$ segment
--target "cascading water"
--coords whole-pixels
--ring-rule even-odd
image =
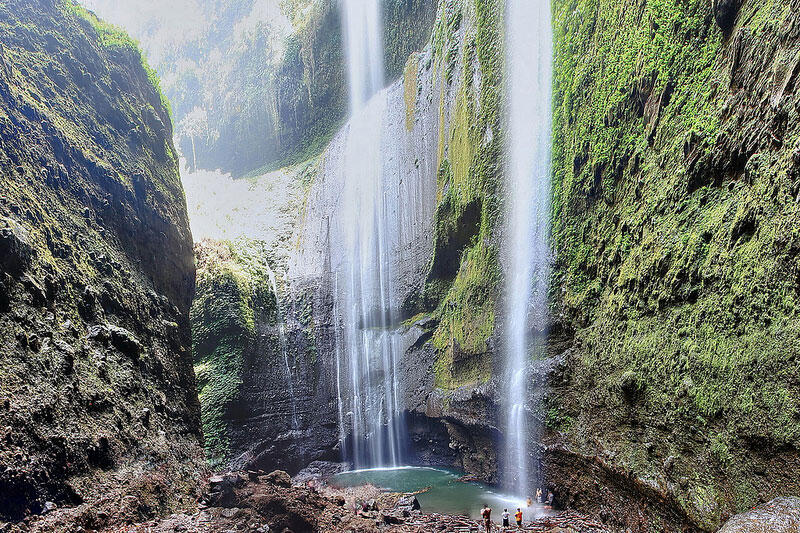
[[[291,369],[289,364],[288,345],[286,337],[286,325],[284,317],[285,316],[281,309],[279,293],[277,288],[276,277],[273,270],[268,267],[268,278],[274,295],[276,300],[276,318],[278,330],[279,343],[286,373],[287,385],[291,403],[291,417],[292,429],[297,429],[298,425],[296,401],[292,379]]]
[[[531,433],[525,405],[529,379],[527,369],[532,349],[538,348],[527,333],[531,328],[543,332],[547,326],[547,292],[551,258],[549,244],[552,65],[552,37],[550,0],[508,0],[506,10],[506,71],[508,92],[506,149],[507,161],[507,187],[509,191],[506,233],[506,307],[507,326],[505,342],[506,379],[504,405],[506,413],[506,481],[509,488],[521,496],[532,494],[528,470],[531,460],[527,446]]]
[[[341,259],[340,267],[336,269],[336,286],[335,314],[344,326],[337,342],[337,384],[340,406],[340,424],[349,428],[341,434],[349,436],[350,446],[345,446],[345,458],[351,460],[356,467],[398,465],[402,456],[401,422],[396,375],[398,343],[392,327],[397,318],[392,303],[392,252],[396,237],[396,226],[387,219],[387,203],[392,201],[385,193],[383,166],[383,120],[386,108],[386,91],[382,91],[383,71],[379,7],[377,0],[344,0],[343,5],[352,113],[341,165],[345,180],[338,221],[343,238],[343,250],[334,251]]]

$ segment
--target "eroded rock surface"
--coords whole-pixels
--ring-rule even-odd
[[[800,531],[800,498],[794,497],[780,497],[760,505],[749,511],[735,516],[725,523],[718,533],[789,533]]]
[[[122,503],[136,516],[145,517],[193,499],[194,474],[200,465],[200,421],[191,361],[188,311],[194,288],[192,243],[171,135],[170,117],[134,43],[127,36],[106,26],[67,0],[45,0],[34,2],[11,0],[0,4],[0,442],[0,520],[17,520],[59,507],[135,493],[134,500]]]

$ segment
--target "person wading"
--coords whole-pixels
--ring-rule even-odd
[[[503,527],[509,527],[509,518],[510,514],[508,511],[508,509],[504,509],[503,513],[502,514],[502,523]]]
[[[523,514],[520,508],[518,508],[516,513],[515,514],[516,524],[517,522],[518,529],[522,529]]]
[[[482,516],[487,533],[491,531],[492,522],[491,524],[491,509],[488,505],[484,504],[484,506],[481,512],[481,516]]]

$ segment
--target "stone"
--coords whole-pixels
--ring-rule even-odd
[[[280,470],[276,470],[263,477],[263,481],[282,487],[291,487],[291,477],[284,471]]]
[[[13,277],[18,278],[30,267],[34,254],[34,250],[29,241],[28,233],[22,226],[7,218],[0,220],[0,225],[6,224],[0,231],[0,270],[9,274]]]
[[[393,525],[404,524],[405,520],[402,515],[396,512],[383,512],[381,516],[383,523],[389,525]]]
[[[800,530],[800,498],[794,497],[779,497],[733,517],[725,523],[718,533],[795,533]]]
[[[132,332],[124,328],[112,325],[108,325],[107,327],[111,337],[111,343],[124,354],[134,359],[138,359],[142,349],[141,345]]]
[[[416,496],[414,495],[409,495],[400,498],[396,505],[399,508],[406,508],[410,510],[420,510],[421,506]]]

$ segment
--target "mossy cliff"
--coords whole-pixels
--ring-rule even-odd
[[[800,389],[798,355],[800,348],[800,281],[798,277],[800,162],[800,94],[796,89],[800,40],[796,2],[760,1],[728,2],[653,0],[642,1],[558,0],[553,3],[555,34],[555,91],[553,232],[556,261],[552,290],[554,315],[575,341],[565,360],[564,381],[556,384],[548,405],[553,440],[577,456],[601,456],[609,469],[642,483],[681,513],[688,527],[713,530],[728,516],[777,495],[800,494]],[[564,485],[578,498],[592,499],[591,490],[582,492],[578,475]]]
[[[295,472],[313,460],[323,458],[336,445],[335,410],[330,410],[329,378],[320,376],[323,366],[317,362],[317,344],[325,341],[325,332],[314,323],[314,299],[310,291],[291,294],[282,276],[275,275],[270,265],[279,262],[269,243],[242,238],[235,241],[204,240],[194,245],[197,261],[197,293],[191,312],[193,347],[207,457],[212,467],[225,468],[284,469]]]
[[[491,375],[491,354],[487,344],[495,329],[495,308],[500,279],[498,226],[501,171],[500,156],[502,147],[501,110],[502,88],[502,5],[495,1],[450,1],[440,3],[431,43],[432,51],[430,58],[439,94],[439,137],[436,206],[432,229],[434,250],[424,288],[406,302],[406,314],[427,313],[434,319],[433,344],[437,351],[435,367],[436,386],[445,389],[486,381]],[[407,112],[414,113],[415,103],[414,87],[418,69],[432,67],[419,64],[419,58],[412,56],[405,71],[406,101]]]
[[[791,5],[781,2],[754,2],[557,0],[553,2],[555,41],[553,246],[555,258],[551,295],[552,325],[548,361],[532,362],[538,384],[530,408],[547,428],[542,447],[544,480],[565,503],[593,510],[611,522],[644,531],[682,527],[712,530],[731,514],[782,493],[798,493],[798,347],[796,217],[800,172],[797,83],[799,36]],[[494,480],[496,466],[486,447],[457,434],[452,425],[490,419],[489,428],[470,428],[473,441],[484,431],[494,440],[500,318],[496,312],[500,288],[499,227],[502,166],[502,7],[501,3],[441,0],[434,31],[432,62],[441,80],[437,207],[433,222],[434,250],[425,287],[406,302],[407,315],[432,338],[420,360],[434,358],[432,388],[416,411],[446,422],[445,446],[460,450],[454,462]],[[417,111],[416,79],[427,66],[424,54],[411,57],[405,71],[406,107],[409,121]]]
[[[132,519],[146,517],[190,500],[201,455],[200,421],[190,350],[189,308],[194,288],[192,245],[168,112],[139,51],[129,38],[64,0],[9,0],[0,7],[0,347],[0,521],[41,512],[47,500],[58,505],[96,502]],[[102,528],[104,517],[90,514],[86,505],[75,508],[75,519]]]
[[[263,254],[253,255],[241,253],[248,248],[231,243],[204,240],[195,245],[197,264],[197,291],[191,312],[193,349],[207,456],[213,467],[230,459],[231,447],[229,429],[244,379],[246,356],[256,343],[256,322],[274,323],[276,319],[276,298],[272,291],[268,277],[269,269]]]

